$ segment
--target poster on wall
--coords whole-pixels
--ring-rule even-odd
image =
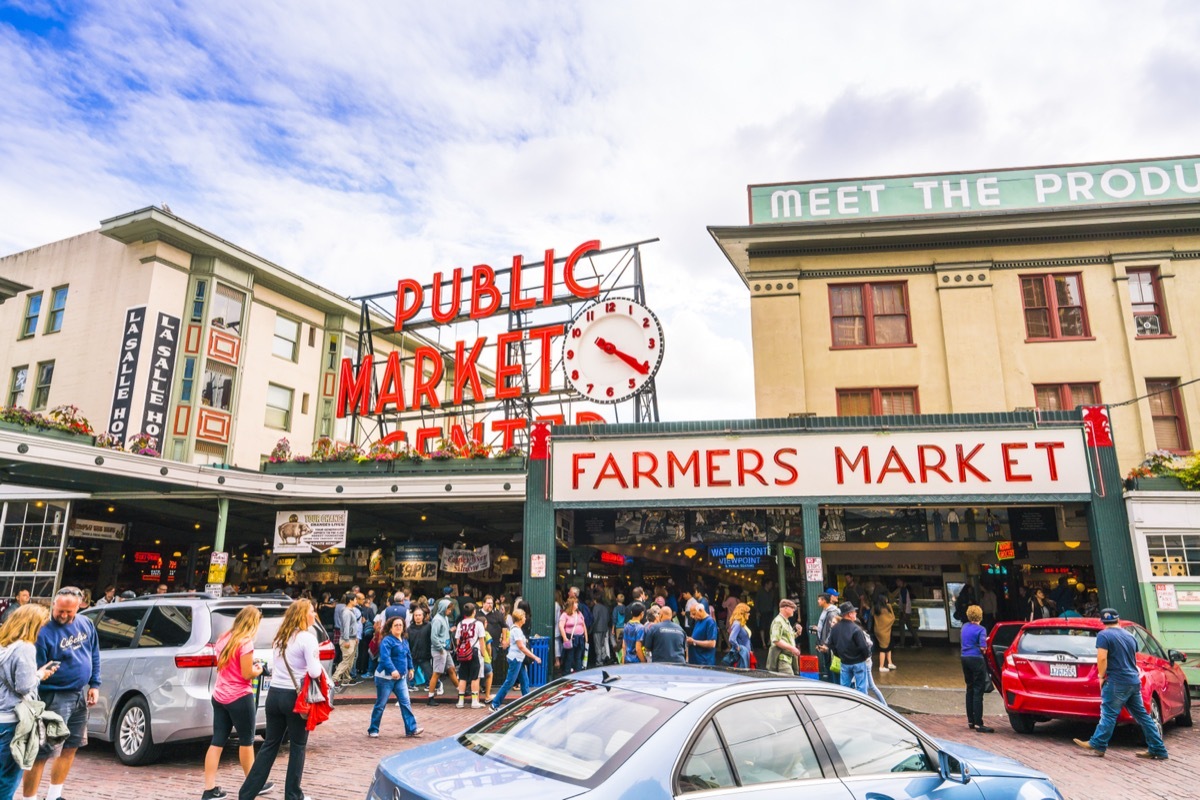
[[[439,545],[435,543],[421,543],[397,545],[395,549],[394,570],[394,577],[402,580],[421,581],[436,581],[438,576],[439,558]]]
[[[89,520],[76,518],[71,523],[68,535],[72,537],[94,539],[119,542],[125,539],[127,526],[123,523],[116,523],[98,520]]]
[[[281,554],[324,552],[332,549],[345,547],[348,521],[348,510],[336,511],[283,511],[276,514],[274,541],[274,552]]]
[[[485,545],[477,548],[446,548],[441,551],[441,570],[448,573],[476,573],[486,571],[491,566],[491,546]]]

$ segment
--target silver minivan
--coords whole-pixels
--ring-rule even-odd
[[[89,710],[88,738],[113,742],[118,759],[126,765],[143,765],[156,760],[164,744],[208,739],[212,733],[211,696],[216,677],[216,640],[231,627],[235,616],[248,604],[255,604],[264,615],[255,642],[255,657],[270,661],[271,642],[292,599],[281,593],[224,597],[191,593],[151,595],[82,611],[97,626],[102,682],[98,704]],[[332,667],[335,649],[318,622],[317,629],[321,658],[328,673]],[[271,677],[264,676],[256,682],[259,732],[265,728],[264,704]]]

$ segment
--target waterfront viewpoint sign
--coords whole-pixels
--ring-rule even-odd
[[[1020,211],[1200,199],[1200,157],[1184,157],[1172,159],[1086,164],[946,174],[927,174],[850,180],[756,185],[749,186],[750,224],[759,224],[940,215],[985,212]]]
[[[682,437],[667,439],[628,439],[560,440],[552,442],[552,499],[557,502],[611,502],[633,503],[660,500],[732,500],[765,502],[799,497],[1073,495],[1092,493],[1082,430],[1062,429],[903,432]]]

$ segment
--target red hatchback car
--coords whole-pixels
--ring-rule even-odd
[[[1072,617],[996,624],[989,635],[986,657],[993,682],[1000,692],[1013,729],[1022,734],[1032,733],[1036,722],[1058,719],[1098,722],[1100,715],[1100,683],[1097,676],[1097,634],[1104,627],[1099,619]],[[1137,661],[1146,707],[1159,724],[1173,720],[1183,727],[1191,727],[1191,703],[1187,682],[1179,664],[1187,658],[1178,650],[1166,650],[1147,630],[1132,622],[1122,620],[1121,625],[1137,639]],[[1124,709],[1118,721],[1124,724],[1133,721]]]

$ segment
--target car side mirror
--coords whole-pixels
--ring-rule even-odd
[[[971,781],[970,773],[968,765],[945,751],[939,751],[939,773],[943,779],[965,785]]]
[[[1187,657],[1186,654],[1178,650],[1172,649],[1168,651],[1168,656],[1169,660],[1172,664],[1177,663],[1183,663],[1187,661]]]

